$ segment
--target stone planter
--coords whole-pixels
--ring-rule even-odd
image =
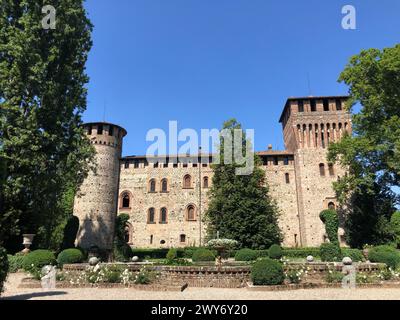
[[[24,254],[28,254],[30,251],[30,249],[29,249],[32,244],[33,240],[35,236],[35,234],[23,234],[23,244],[25,247],[22,251]]]

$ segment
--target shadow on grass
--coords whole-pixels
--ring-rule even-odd
[[[29,300],[33,298],[36,298],[45,297],[66,295],[67,293],[68,292],[60,291],[45,291],[41,292],[36,292],[23,294],[5,297],[0,298],[0,300]]]

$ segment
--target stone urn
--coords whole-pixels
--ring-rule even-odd
[[[25,248],[22,251],[22,253],[27,254],[30,252],[30,249],[29,249],[32,244],[33,240],[35,236],[35,234],[23,234],[23,244]]]
[[[369,261],[369,250],[368,248],[364,248],[362,251],[362,253],[366,261]]]

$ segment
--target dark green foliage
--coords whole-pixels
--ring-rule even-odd
[[[281,259],[283,255],[283,251],[281,247],[278,245],[274,244],[269,248],[268,253],[268,254],[271,259],[277,259],[277,260]]]
[[[254,285],[279,285],[283,283],[285,278],[283,267],[281,263],[277,261],[272,259],[267,258],[265,259],[259,260],[254,263],[251,269],[251,278]]]
[[[23,269],[23,265],[24,257],[23,255],[17,255],[11,256],[13,255],[8,255],[9,268],[9,272],[12,273],[14,273],[18,271],[19,270]]]
[[[345,257],[349,257],[351,258],[353,262],[361,262],[365,260],[364,256],[361,250],[358,249],[342,248],[342,256]]]
[[[391,269],[396,269],[400,264],[400,253],[394,248],[390,246],[386,245],[384,245],[380,246],[374,247],[369,250],[368,257],[371,262],[375,262],[384,263],[389,267],[393,268]]]
[[[133,257],[133,253],[131,247],[126,243],[125,236],[125,229],[128,221],[130,217],[126,214],[120,214],[116,219],[115,226],[114,249],[114,260],[124,262],[129,261],[129,259]]]
[[[39,269],[46,265],[56,265],[57,262],[54,253],[48,250],[44,250],[40,249],[31,252],[27,255],[24,258],[23,265],[23,269],[26,271],[30,271]]]
[[[177,257],[177,250],[175,248],[171,248],[170,250],[169,248],[168,254],[167,252],[166,258],[168,261],[172,261],[176,259]]]
[[[390,218],[395,210],[394,205],[394,198],[392,190],[386,186],[375,183],[369,190],[367,186],[353,194],[348,203],[349,211],[346,215],[345,227],[346,235],[346,242],[353,248],[362,248],[365,244],[374,245],[388,244],[395,241],[395,235],[390,224]]]
[[[396,211],[392,216],[390,222],[392,231],[393,231],[395,237],[395,241],[397,245],[398,248],[400,248],[400,211]]]
[[[214,261],[215,261],[215,256],[214,252],[208,249],[201,248],[194,251],[192,258],[193,262]]]
[[[0,296],[2,292],[5,280],[6,280],[9,268],[9,264],[6,250],[4,248],[0,247]]]
[[[68,249],[64,250],[58,255],[57,260],[59,266],[61,267],[65,264],[69,264],[80,263],[82,262],[84,257],[81,251],[78,249],[72,248],[74,249]]]
[[[308,256],[319,257],[320,255],[320,248],[284,248],[283,250],[283,254],[285,257],[294,258],[305,258]]]
[[[75,216],[71,216],[68,220],[64,228],[63,240],[61,246],[61,250],[69,249],[75,247],[75,242],[76,238],[79,228],[79,218]]]
[[[342,257],[341,249],[340,248],[337,244],[333,243],[325,243],[320,246],[320,256],[322,261],[329,262],[336,262],[341,261]]]
[[[243,175],[238,174],[237,170],[244,167],[236,163],[230,164],[224,164],[225,155],[232,151],[233,155],[235,150],[226,150],[224,144],[225,138],[221,135],[219,152],[220,154],[220,164],[212,165],[214,173],[212,186],[210,190],[210,200],[208,209],[205,215],[207,220],[208,226],[209,237],[213,238],[218,230],[220,237],[235,240],[239,242],[239,248],[266,249],[272,244],[281,242],[282,236],[278,226],[278,212],[276,204],[269,195],[269,188],[265,178],[265,172],[261,167],[261,160],[250,149],[246,142],[245,134],[243,134],[242,144],[243,148],[243,154],[247,152],[250,158],[254,157],[254,169],[251,174]],[[231,132],[233,137],[233,130],[242,130],[240,124],[233,119],[223,124],[225,132]]]
[[[50,2],[31,0],[18,1],[10,0],[2,0],[0,7],[0,157],[6,160],[6,179],[2,187],[3,207],[0,217],[0,242],[5,241],[11,236],[26,233],[36,233],[35,246],[43,248],[54,248],[60,244],[60,233],[54,233],[59,225],[71,214],[71,196],[67,196],[71,187],[74,192],[78,188],[90,169],[94,151],[83,130],[81,117],[86,108],[87,84],[89,79],[85,73],[85,66],[92,43],[91,38],[92,26],[86,15],[83,0],[64,0],[53,3],[57,10],[57,27],[53,30],[44,30],[41,24],[43,5]]]
[[[259,256],[257,251],[255,250],[244,248],[245,249],[241,249],[236,252],[235,259],[237,261],[253,261],[257,259],[258,257]]]
[[[335,210],[327,209],[329,210],[325,210],[320,213],[320,217],[321,221],[325,224],[325,227],[328,238],[329,239],[331,243],[339,244],[338,235],[339,221],[337,213]]]

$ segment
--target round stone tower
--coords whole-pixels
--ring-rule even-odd
[[[110,123],[100,122],[84,124],[85,131],[96,150],[96,154],[95,159],[97,166],[95,170],[90,172],[80,188],[75,198],[74,205],[74,214],[80,219],[80,226],[77,237],[77,245],[83,248],[88,249],[95,246],[103,250],[108,251],[112,250],[115,220],[117,213],[118,193],[120,169],[120,160],[122,153],[122,149],[123,137],[127,134],[126,130],[119,126]]]

